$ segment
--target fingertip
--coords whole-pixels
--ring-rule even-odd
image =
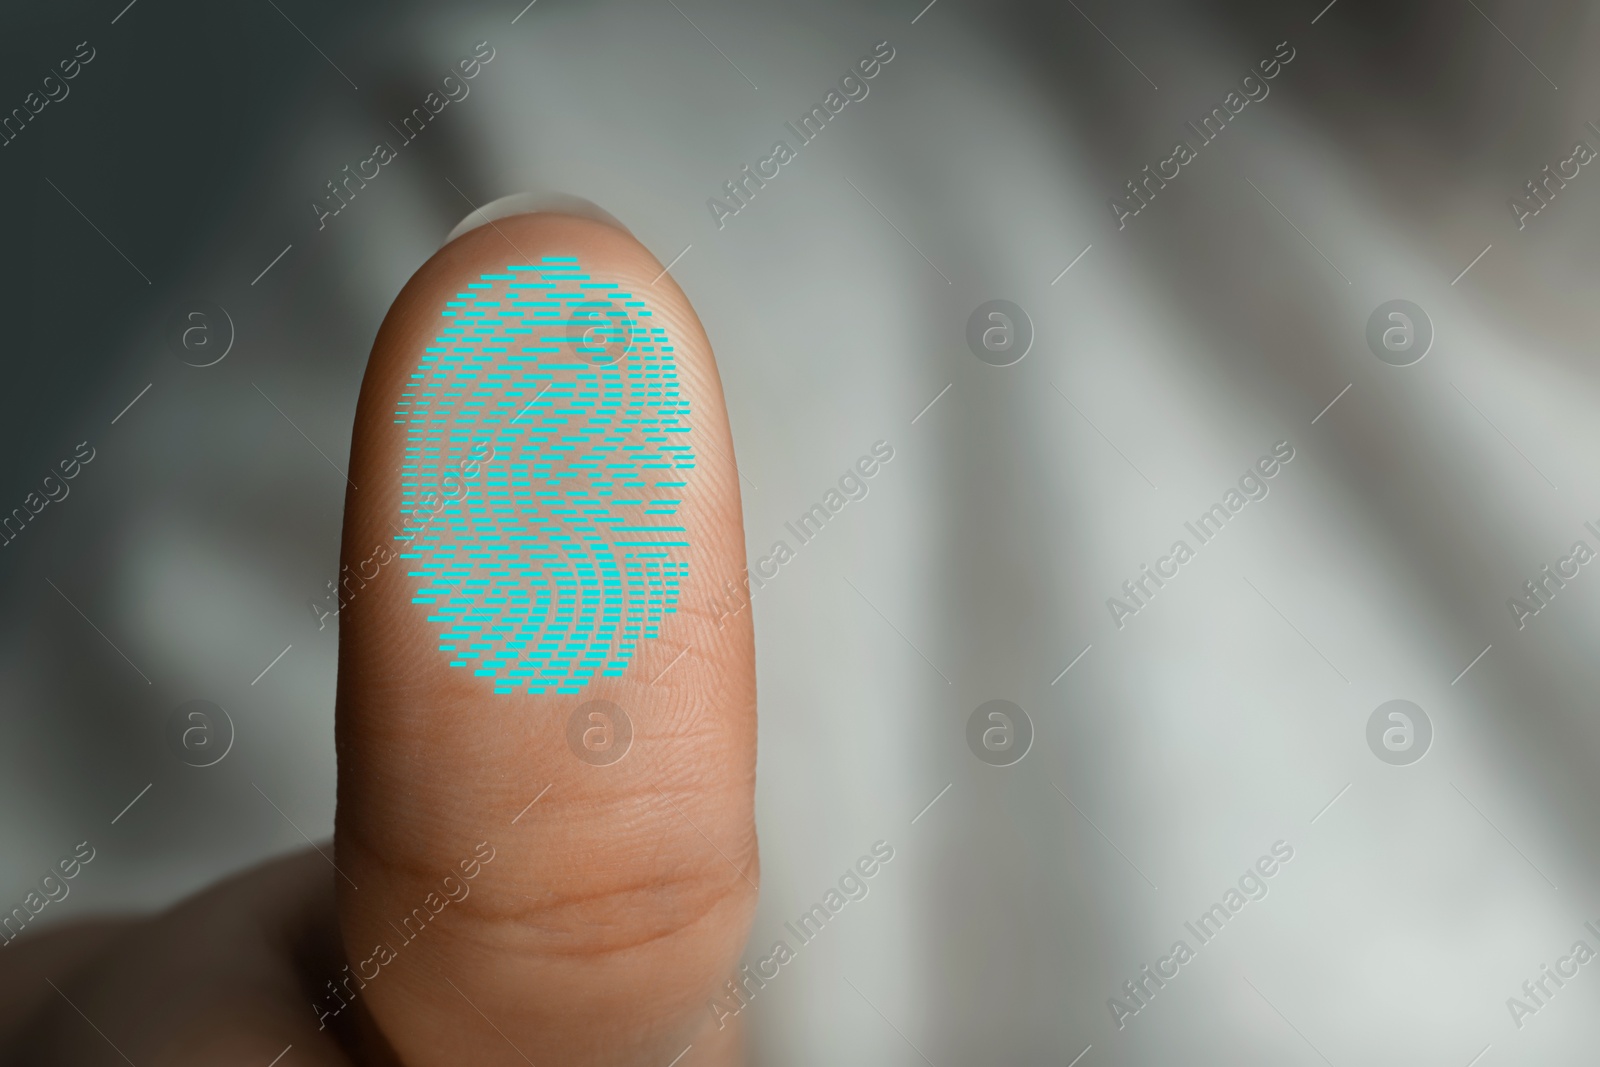
[[[606,1062],[607,1045],[655,1046],[690,1027],[739,951],[753,915],[757,861],[753,813],[755,734],[753,639],[748,611],[717,617],[718,589],[745,571],[738,479],[713,349],[690,303],[653,254],[627,230],[602,219],[547,211],[490,218],[456,236],[420,267],[395,300],[375,342],[357,411],[345,529],[339,672],[339,860],[363,890],[340,889],[344,931],[352,944],[372,944],[432,893],[465,846],[487,836],[506,845],[461,905],[440,906],[439,931],[405,952],[370,993],[373,1014],[409,1063],[450,1062],[439,1033],[478,1021],[450,996],[439,1002],[439,974],[453,974],[524,1048],[566,1052],[564,1063]],[[651,1005],[613,1033],[595,1029],[596,1012],[618,998]],[[626,711],[632,752],[606,749],[620,733],[586,718],[596,704]]]
[[[483,226],[491,225],[497,220],[517,215],[546,213],[588,219],[610,225],[631,235],[631,230],[613,215],[588,199],[561,192],[546,190],[531,190],[505,196],[473,209],[451,230],[445,240],[445,245],[466,233]]]

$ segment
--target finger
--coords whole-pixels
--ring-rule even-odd
[[[53,1064],[93,1067],[133,1064],[166,1067],[203,1067],[216,1063],[265,1064],[282,1054],[284,1067],[351,1067],[332,1029],[321,1029],[308,1004],[308,989],[341,978],[332,870],[324,856],[307,850],[251,869],[184,902],[156,919],[125,924],[91,961],[51,959],[29,977],[50,999],[0,1058],[6,1063]]]
[[[55,928],[26,936],[16,943],[6,942],[4,955],[0,955],[0,1045],[57,996],[40,975],[50,975],[53,981],[62,982],[100,959],[111,944],[136,921],[123,918],[98,918]]]
[[[688,301],[654,257],[621,228],[561,214],[504,218],[458,237],[420,268],[395,301],[375,341],[358,407],[345,524],[338,714],[340,904],[347,952],[363,978],[358,995],[400,1057],[415,1067],[463,1063],[664,1064],[691,1043],[701,1064],[728,1041],[707,1006],[733,970],[752,917],[758,868],[752,806],[755,746],[753,641],[748,612],[731,605],[724,587],[745,570],[737,472],[712,349]]]

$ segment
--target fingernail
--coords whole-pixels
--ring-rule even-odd
[[[586,218],[613,226],[631,235],[631,231],[612,215],[587,199],[557,192],[525,192],[502,197],[473,210],[452,229],[445,240],[447,244],[464,234],[501,218],[519,214],[546,212]]]

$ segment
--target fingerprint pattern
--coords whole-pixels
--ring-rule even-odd
[[[688,542],[677,513],[694,460],[671,342],[643,302],[611,283],[591,281],[574,257],[549,257],[483,276],[445,306],[440,334],[425,351],[397,405],[395,422],[406,427],[399,553],[416,585],[413,603],[426,606],[450,665],[492,680],[494,693],[574,693],[596,676],[620,676],[642,641],[657,636],[660,620],[676,608]]]

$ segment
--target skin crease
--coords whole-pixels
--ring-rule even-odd
[[[593,680],[577,695],[493,695],[491,681],[450,666],[402,560],[387,566],[341,612],[336,733],[339,775],[334,847],[277,860],[213,888],[160,917],[84,933],[61,929],[0,950],[0,990],[50,978],[106,1034],[103,1038],[56,992],[13,1026],[10,1062],[163,1065],[267,1061],[292,1042],[296,1064],[514,1065],[543,1064],[661,1067],[693,1043],[680,1067],[725,1067],[742,1061],[737,1024],[718,1030],[707,1007],[735,971],[754,915],[759,869],[753,810],[756,726],[753,634],[748,611],[723,618],[722,584],[745,571],[739,491],[725,409],[710,345],[684,294],[636,239],[599,221],[542,213],[503,218],[462,235],[421,266],[392,305],[372,348],[355,422],[341,558],[354,567],[399,526],[403,427],[393,423],[399,392],[445,321],[440,310],[478,276],[551,256],[577,256],[579,268],[642,299],[672,340],[696,459],[679,509],[689,569],[677,607],[619,677]],[[633,746],[619,763],[597,767],[577,759],[566,743],[566,719],[576,705],[596,698],[622,705],[633,721]],[[364,963],[383,942],[394,956],[321,1031],[316,1012],[339,1006],[323,985]],[[491,851],[461,899],[439,907],[443,879]],[[433,917],[409,943],[396,927],[417,907]]]

